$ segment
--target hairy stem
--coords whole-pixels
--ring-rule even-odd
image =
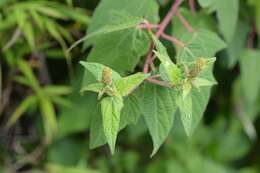
[[[189,6],[191,11],[194,16],[196,12],[195,1],[193,0],[189,0]]]
[[[190,25],[188,21],[183,17],[179,11],[178,10],[176,14],[179,19],[185,28],[190,32],[194,32],[194,30]]]
[[[155,35],[156,35],[157,38],[161,36],[161,35],[164,31],[167,26],[170,22],[172,18],[172,17],[176,12],[178,8],[183,1],[184,0],[175,0],[175,1],[165,17],[162,21],[159,26],[159,28]]]
[[[165,39],[173,43],[174,44],[179,46],[183,48],[184,46],[185,48],[185,44],[181,41],[171,36],[164,33],[161,35],[164,39]]]
[[[252,27],[251,31],[248,36],[247,45],[248,48],[253,48],[254,46],[254,41],[256,34],[256,28],[255,23]]]

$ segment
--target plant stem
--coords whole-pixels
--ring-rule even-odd
[[[189,0],[189,6],[191,11],[194,16],[196,12],[195,1],[193,0]]]
[[[194,32],[194,30],[190,25],[188,21],[183,17],[179,11],[178,10],[176,14],[179,19],[185,28],[190,32]]]
[[[165,39],[172,42],[174,44],[179,46],[183,48],[184,46],[185,48],[185,44],[181,41],[171,36],[164,33],[161,35],[164,39]]]
[[[161,36],[161,35],[164,31],[167,26],[170,22],[172,18],[172,17],[176,12],[178,8],[183,1],[184,0],[175,0],[175,1],[165,17],[162,21],[159,26],[159,28],[155,35],[156,35],[157,38]]]
[[[172,5],[172,6],[168,12],[167,14],[162,21],[158,26],[158,29],[155,35],[158,39],[161,36],[167,26],[170,22],[172,18],[172,17],[176,12],[178,8],[183,1],[184,0],[175,0],[175,1]],[[150,45],[149,51],[147,55],[146,60],[144,65],[143,70],[144,73],[148,73],[149,69],[149,64],[151,64],[153,60],[152,57],[152,53],[153,55],[152,51],[154,47],[154,45],[152,42]]]
[[[254,41],[256,34],[256,28],[255,23],[252,27],[251,32],[249,34],[247,42],[247,47],[249,48],[253,48],[254,46]]]

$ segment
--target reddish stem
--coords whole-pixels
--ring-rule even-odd
[[[148,73],[149,69],[149,64],[151,64],[152,60],[152,51],[154,47],[154,46],[153,42],[151,45],[150,43],[150,46],[148,54],[146,58],[145,65],[144,63],[143,71],[144,73]]]
[[[178,8],[183,1],[184,0],[175,0],[175,1],[165,17],[162,21],[159,26],[159,28],[155,35],[156,35],[157,38],[160,37],[160,36],[164,31],[167,26],[171,20],[173,15],[175,14]]]
[[[159,23],[158,29],[155,35],[158,39],[164,31],[167,26],[171,20],[173,15],[175,14],[178,8],[183,1],[184,0],[175,0],[175,1],[165,17],[164,18],[160,24]],[[148,54],[146,58],[145,64],[143,70],[144,73],[148,73],[149,69],[149,64],[151,64],[153,60],[152,55],[153,54],[152,51],[154,47],[154,45],[155,44],[151,43],[150,48]]]
[[[194,30],[190,25],[188,21],[183,17],[179,11],[178,10],[176,14],[179,19],[185,28],[190,32],[194,32]]]
[[[247,47],[249,48],[253,48],[254,44],[254,40],[256,35],[256,28],[255,23],[252,27],[251,32],[249,34],[247,42]]]
[[[161,35],[164,39],[165,39],[172,42],[174,44],[179,46],[183,48],[184,46],[185,48],[185,44],[181,41],[171,36],[164,33]]]
[[[195,1],[193,0],[189,0],[189,6],[191,11],[194,16],[196,12]]]

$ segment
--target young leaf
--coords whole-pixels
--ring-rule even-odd
[[[192,88],[192,84],[191,86],[190,82],[186,81],[188,82],[184,82],[186,83],[182,84],[183,95],[182,96],[184,100],[188,94],[189,95],[190,92]]]
[[[98,93],[104,89],[105,85],[102,83],[93,83],[95,84],[90,84],[84,87],[80,90],[80,92],[91,91]]]
[[[143,73],[137,73],[133,75],[132,75],[122,78],[115,82],[115,85],[118,91],[122,97],[126,96],[130,94],[132,92],[143,82],[146,77],[148,77],[148,75]]]
[[[216,82],[213,82],[209,80],[201,78],[196,78],[192,81],[192,85],[198,89],[201,87],[210,86],[212,86],[216,84]]]
[[[103,64],[88,62],[80,61],[80,64],[84,66],[91,74],[95,76],[96,81],[102,82],[100,81],[102,81],[104,69],[107,66],[101,65]],[[114,70],[110,69],[110,70],[112,73],[112,81],[115,81],[121,79],[121,76],[116,72]]]
[[[107,97],[101,100],[101,108],[103,125],[104,133],[106,137],[108,144],[110,148],[111,153],[114,154],[116,141],[117,135],[119,130],[120,122],[120,113],[123,107],[123,102],[121,99],[114,97]]]
[[[143,98],[141,106],[141,109],[145,119],[145,121],[148,127],[148,129],[153,141],[153,151],[151,155],[152,156],[156,153],[162,144],[166,139],[168,135],[171,130],[174,118],[175,113],[177,108],[172,99],[171,91],[169,89],[159,86],[147,83],[146,83],[142,89],[143,89]]]
[[[174,85],[179,83],[181,79],[181,71],[172,61],[168,55],[167,51],[166,49],[158,39],[153,36],[152,37],[156,47],[157,51],[154,51],[155,55],[160,59],[161,63],[159,70],[162,77],[165,81],[169,81],[170,83]]]
[[[190,137],[192,132],[192,100],[191,93],[188,93],[185,97],[180,94],[182,93],[177,93],[176,96],[176,104],[177,104],[180,111],[181,119],[182,123],[184,127],[184,129],[188,137]]]

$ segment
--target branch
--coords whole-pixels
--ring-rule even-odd
[[[183,48],[184,46],[185,48],[185,44],[181,41],[171,36],[164,33],[161,35],[164,39],[165,39],[173,43],[174,44],[179,46]]]
[[[189,0],[189,6],[191,11],[194,16],[196,12],[195,1],[193,0]]]
[[[158,31],[157,30],[156,36],[157,38],[161,36],[161,35],[164,31],[167,26],[171,20],[173,15],[175,14],[178,8],[183,1],[184,0],[175,0],[175,1],[172,6],[170,10],[169,10],[167,14],[161,23],[160,23]]]
[[[254,44],[254,40],[256,35],[256,28],[255,23],[252,27],[251,31],[248,36],[247,45],[248,48],[253,48]]]
[[[163,34],[165,29],[170,22],[172,18],[172,17],[176,12],[178,8],[183,1],[184,0],[175,0],[175,1],[172,5],[172,6],[165,17],[164,18],[160,24],[159,23],[158,29],[155,35],[158,38]],[[153,60],[152,57],[152,53],[153,55],[152,51],[154,47],[154,45],[152,42],[150,45],[149,51],[147,55],[146,60],[144,65],[143,70],[144,73],[148,73],[149,69],[149,64],[151,64]]]
[[[183,17],[179,11],[178,10],[176,14],[179,19],[185,28],[190,32],[194,32],[194,30],[190,25],[188,21]]]

